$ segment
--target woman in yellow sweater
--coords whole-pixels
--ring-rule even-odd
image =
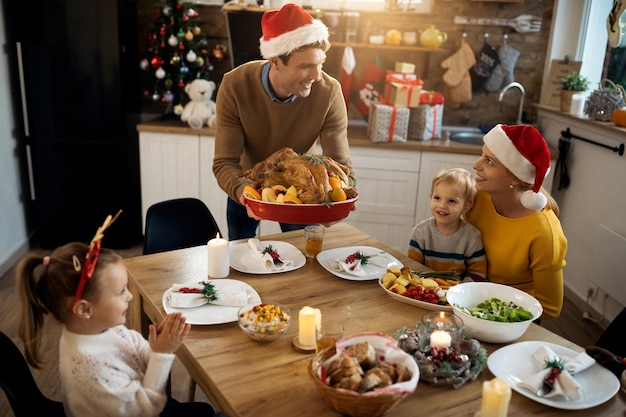
[[[535,128],[525,125],[497,125],[483,137],[484,144],[481,157],[473,166],[476,171],[476,187],[479,192],[473,208],[465,215],[468,222],[480,230],[487,258],[487,277],[490,281],[513,286],[532,294],[543,306],[543,318],[557,318],[562,308],[564,290],[563,275],[567,242],[558,219],[558,205],[542,187],[542,183],[550,168],[550,152],[545,140]]]

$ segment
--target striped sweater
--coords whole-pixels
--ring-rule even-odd
[[[436,271],[456,271],[459,279],[469,279],[475,281],[486,281],[487,261],[481,238],[481,234],[479,230],[462,219],[458,230],[452,235],[442,235],[437,228],[435,219],[431,217],[416,225],[413,229],[408,252],[408,256],[415,260]]]

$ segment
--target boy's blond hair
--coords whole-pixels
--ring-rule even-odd
[[[477,193],[475,181],[471,174],[466,170],[462,168],[449,168],[440,171],[432,180],[431,193],[433,192],[436,185],[443,182],[457,184],[461,185],[464,189],[464,197],[467,202],[474,204]]]

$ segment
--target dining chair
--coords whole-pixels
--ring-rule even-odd
[[[218,224],[209,209],[203,201],[195,198],[179,198],[158,202],[149,207],[146,214],[146,219],[143,254],[150,254],[201,245],[205,244],[219,232],[221,236]]]
[[[206,243],[220,232],[218,225],[209,209],[204,202],[196,198],[178,198],[155,203],[147,209],[143,253],[144,255],[202,245]],[[192,377],[188,387],[188,401],[194,401],[196,384]]]
[[[49,417],[66,417],[62,403],[48,398],[41,392],[33,377],[30,369],[26,361],[18,347],[14,344],[12,340],[2,332],[0,332],[0,353],[3,363],[0,367],[0,385],[4,391],[12,409],[15,417],[29,417],[39,415],[42,413]]]

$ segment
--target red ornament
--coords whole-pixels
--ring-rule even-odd
[[[184,81],[180,80],[182,81],[179,81],[178,86],[180,88],[184,88],[185,86],[185,85]]]
[[[178,5],[177,3],[175,7],[178,9],[181,9],[182,7],[182,6],[179,2]]]
[[[182,17],[183,22],[187,22],[189,21],[189,17],[185,15],[185,16]]]
[[[162,65],[162,60],[157,56],[156,56],[151,59],[150,63],[152,67],[152,68],[157,69]]]
[[[175,26],[175,21],[173,17],[171,17],[170,20],[170,26]]]
[[[184,44],[180,43],[178,46],[178,49],[182,51],[186,50],[185,49],[185,48]]]

